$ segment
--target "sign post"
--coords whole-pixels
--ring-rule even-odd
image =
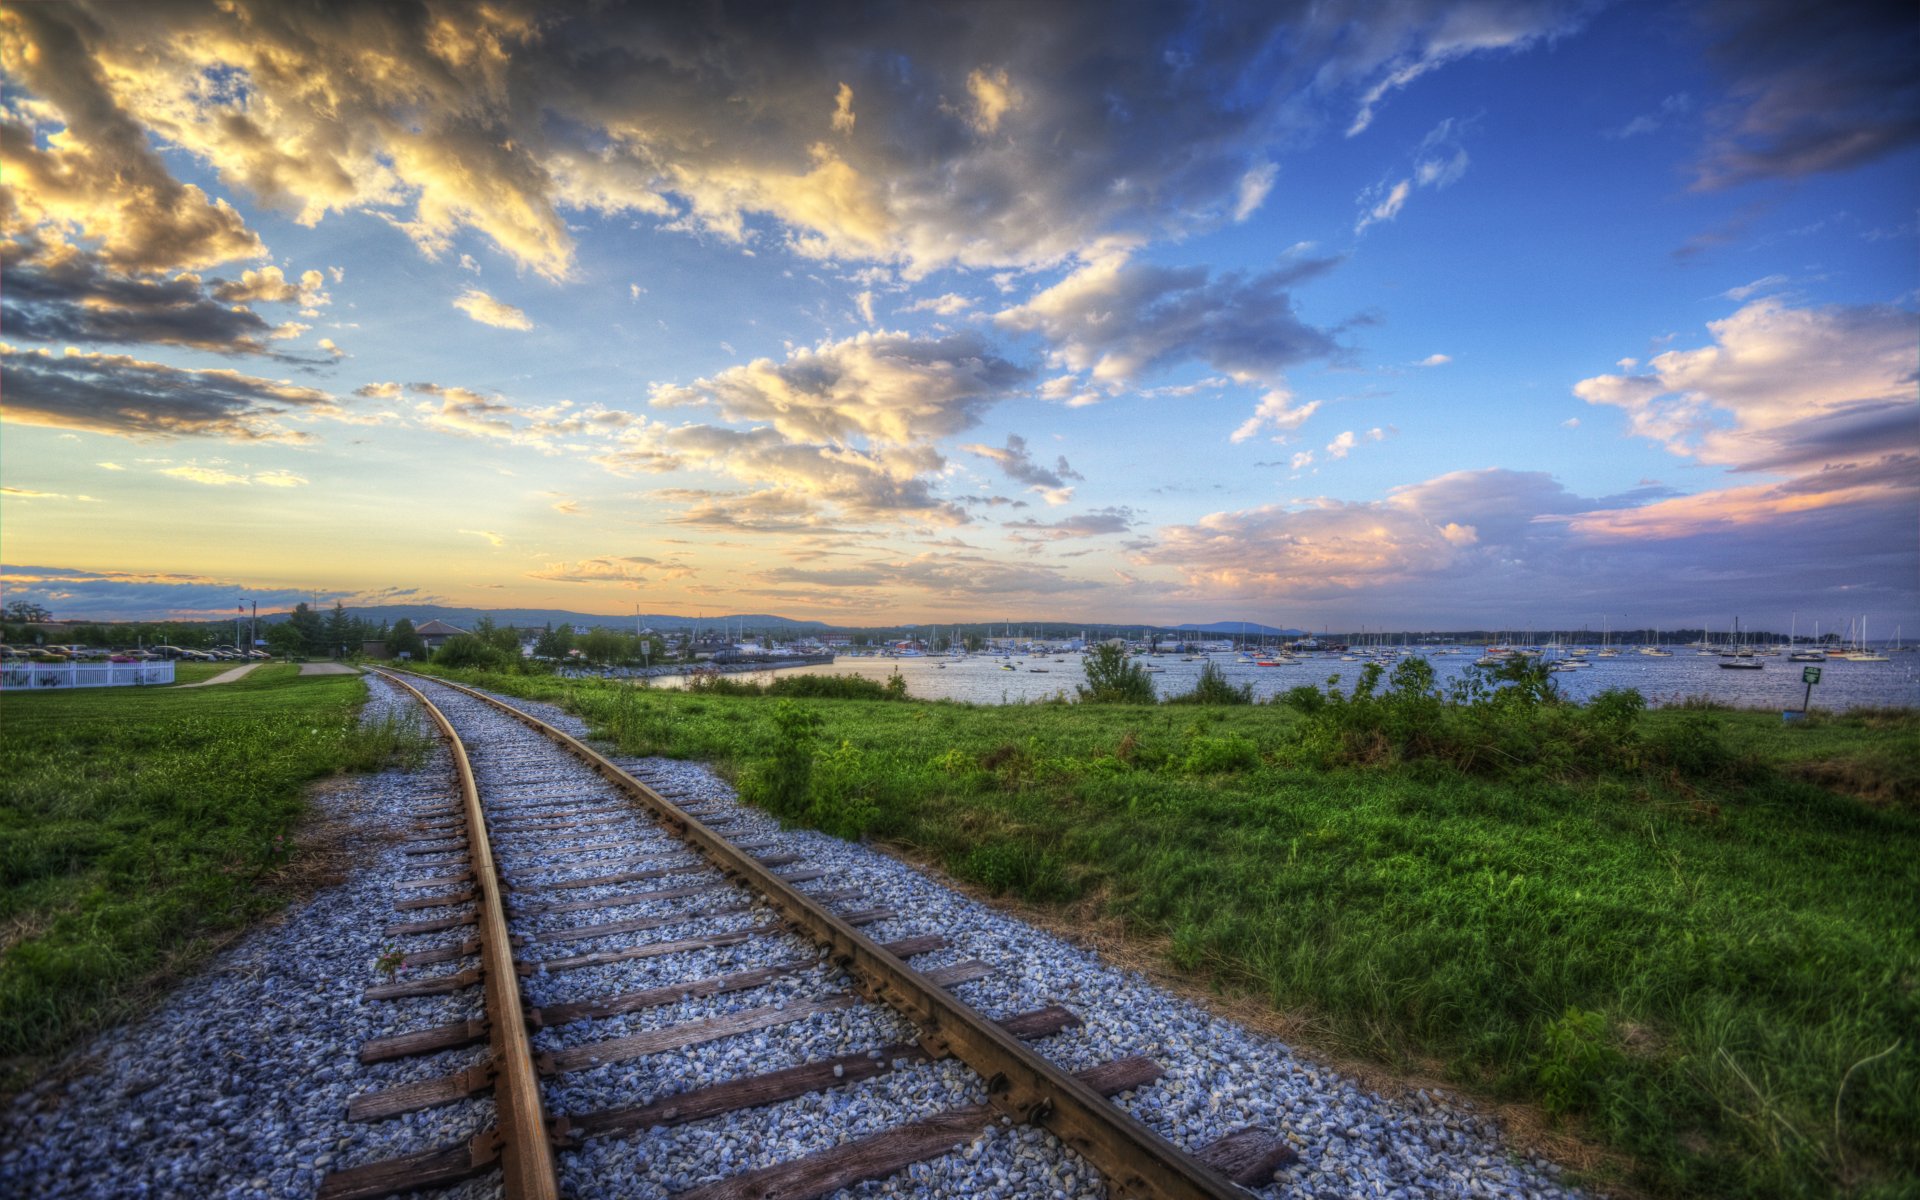
[[[1803,712],[1810,709],[1811,688],[1821,680],[1822,668],[1815,666],[1808,666],[1803,669],[1802,679],[1806,686],[1805,698],[1803,702]]]

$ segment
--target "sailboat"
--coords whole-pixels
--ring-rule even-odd
[[[1855,650],[1839,655],[1845,660],[1857,662],[1891,662],[1887,655],[1873,652],[1869,647],[1866,631],[1866,618],[1862,615],[1860,625],[1860,637]]]
[[[1729,649],[1718,665],[1724,669],[1737,669],[1756,670],[1763,669],[1765,664],[1755,656],[1752,648],[1739,646],[1739,633],[1738,618],[1735,616]]]

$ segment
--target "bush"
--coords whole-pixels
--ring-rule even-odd
[[[1192,690],[1169,698],[1167,704],[1224,705],[1245,705],[1253,703],[1253,687],[1251,682],[1235,686],[1228,681],[1223,671],[1210,661],[1203,665],[1199,678]]]
[[[473,634],[460,634],[451,638],[436,651],[432,660],[439,665],[452,668],[470,668],[490,670],[507,670],[514,665],[503,652]]]
[[[740,781],[739,791],[742,798],[784,818],[798,820],[806,816],[810,795],[815,746],[823,722],[819,714],[790,700],[781,700],[776,707],[773,716],[774,733],[769,755],[747,767]]]
[[[1222,773],[1257,768],[1260,764],[1258,748],[1250,739],[1230,733],[1224,736],[1196,736],[1190,741],[1187,755],[1182,765],[1185,773],[1198,775]]]
[[[867,700],[882,700],[901,699],[905,697],[905,685],[902,679],[898,696],[894,692],[891,679],[885,683],[856,675],[807,674],[778,676],[766,689],[768,695],[801,698]]]
[[[812,763],[810,794],[807,810],[808,823],[830,834],[852,840],[863,838],[878,818],[879,809],[871,792],[871,777],[864,752],[844,739],[835,749],[816,752]]]
[[[1151,677],[1142,666],[1129,660],[1126,650],[1121,646],[1104,644],[1094,648],[1084,665],[1087,682],[1076,689],[1082,702],[1100,703],[1155,704],[1156,696]]]

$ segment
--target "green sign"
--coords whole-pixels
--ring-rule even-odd
[[[1803,682],[1809,685],[1817,684],[1820,680],[1822,668],[1815,666],[1808,666],[1803,669]]]

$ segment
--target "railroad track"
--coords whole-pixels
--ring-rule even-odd
[[[718,1118],[956,1059],[970,1071],[976,1100],[771,1166],[714,1176],[678,1194],[705,1200],[742,1197],[800,1200],[889,1175],[964,1147],[1001,1118],[1042,1126],[1097,1169],[1115,1196],[1224,1198],[1266,1181],[1294,1152],[1273,1130],[1239,1129],[1189,1154],[1137,1121],[1109,1098],[1153,1083],[1163,1072],[1151,1059],[1125,1056],[1073,1074],[1056,1067],[1029,1044],[1080,1024],[1076,1014],[1056,1004],[994,1022],[949,990],[992,973],[996,965],[972,959],[921,972],[910,961],[948,947],[937,930],[876,942],[862,928],[899,919],[772,842],[729,840],[730,819],[696,803],[683,806],[575,738],[496,698],[444,681],[379,673],[417,698],[451,748],[458,796],[421,816],[405,852],[419,873],[397,885],[394,937],[409,976],[367,991],[373,1001],[479,994],[481,1015],[406,1030],[363,1045],[363,1063],[454,1057],[468,1065],[359,1095],[348,1108],[351,1120],[380,1121],[463,1102],[474,1110],[474,1127],[464,1138],[328,1174],[321,1200],[360,1200],[453,1185],[497,1170],[508,1198],[562,1196],[560,1165],[589,1142]],[[760,1031],[795,1029],[823,1014],[871,1008],[877,1026],[908,1032],[858,1053],[813,1057],[691,1086],[657,1085],[618,1103],[582,1103],[565,1081],[583,1071],[610,1077],[613,1068]],[[715,950],[744,947],[760,965],[710,974]],[[748,1003],[700,1016],[699,1000],[735,994]],[[645,1018],[690,1009],[686,1019],[660,1024]],[[554,1000],[558,977],[577,982]]]

